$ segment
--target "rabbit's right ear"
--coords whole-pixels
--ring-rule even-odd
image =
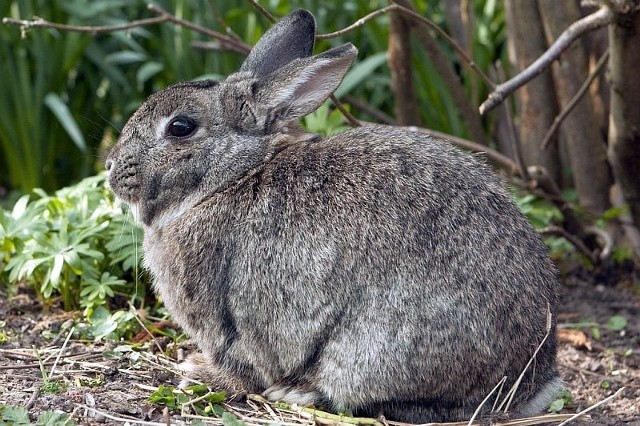
[[[265,76],[296,59],[309,57],[312,53],[315,39],[315,19],[311,13],[301,9],[288,14],[272,26],[260,39],[252,49],[239,71],[247,71],[252,73],[256,76]]]
[[[322,104],[337,88],[357,54],[357,49],[350,43],[332,49],[310,58],[297,59],[270,74],[256,84],[255,99],[256,103],[262,107],[266,114],[264,118],[276,119],[283,122],[296,120],[312,112]]]

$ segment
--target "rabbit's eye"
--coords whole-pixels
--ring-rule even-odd
[[[194,133],[198,125],[191,119],[183,117],[177,117],[170,122],[167,128],[167,133],[169,136],[180,137],[184,137],[189,136]]]

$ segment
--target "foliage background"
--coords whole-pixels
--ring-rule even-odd
[[[91,174],[100,168],[104,145],[110,144],[128,117],[150,93],[178,81],[201,78],[221,78],[237,69],[243,59],[242,55],[224,50],[208,51],[192,48],[192,42],[212,42],[201,34],[170,23],[164,23],[115,32],[95,35],[48,29],[33,29],[23,32],[16,26],[0,25],[0,73],[11,78],[0,79],[0,109],[7,113],[0,115],[0,184],[7,191],[27,192],[37,187],[52,191]],[[389,88],[390,78],[385,59],[388,33],[388,16],[381,16],[346,36],[317,43],[316,52],[351,40],[359,49],[359,67],[355,67],[339,95],[350,95],[367,103],[372,108],[393,116],[393,98]],[[144,1],[100,0],[14,0],[0,3],[0,16],[28,19],[36,15],[50,21],[78,25],[113,25],[156,16],[148,10]],[[163,0],[155,3],[176,17],[235,36],[249,44],[254,44],[270,23],[245,1]],[[465,124],[460,118],[446,88],[434,70],[427,55],[418,51],[413,61],[423,120],[430,128],[461,136],[468,136]],[[345,27],[372,11],[387,5],[386,1],[356,0],[339,2],[289,1],[272,1],[262,4],[276,16],[281,16],[296,8],[304,7],[314,11],[320,32],[331,32]],[[474,59],[483,66],[504,57],[504,12],[498,1],[476,1],[479,21],[474,39]],[[415,1],[418,10],[446,28],[439,1]],[[474,76],[462,70],[461,76],[467,83],[470,94]],[[453,58],[450,46],[443,42],[443,50]],[[474,88],[476,97],[487,94]],[[362,113],[360,118],[373,120],[371,116]]]

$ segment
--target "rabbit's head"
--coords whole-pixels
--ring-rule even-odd
[[[147,226],[161,226],[244,175],[262,162],[282,143],[294,142],[298,136],[291,123],[319,107],[337,87],[356,55],[356,50],[350,43],[310,58],[315,36],[315,20],[309,12],[301,10],[289,15],[271,28],[254,47],[238,72],[219,83],[212,81],[196,81],[177,84],[151,96],[128,121],[107,160],[109,183],[115,194],[129,204],[138,220]]]

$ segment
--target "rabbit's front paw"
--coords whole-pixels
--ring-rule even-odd
[[[244,391],[243,386],[240,380],[232,374],[225,371],[218,365],[210,361],[202,353],[193,353],[188,356],[185,361],[178,365],[184,375],[178,387],[182,389],[195,383],[203,383],[209,386],[215,390],[223,390],[232,393],[239,393]]]
[[[296,404],[302,406],[320,405],[323,399],[320,393],[308,387],[300,387],[278,384],[276,384],[267,389],[263,394],[263,396],[272,401],[276,401],[285,402],[289,404]]]

